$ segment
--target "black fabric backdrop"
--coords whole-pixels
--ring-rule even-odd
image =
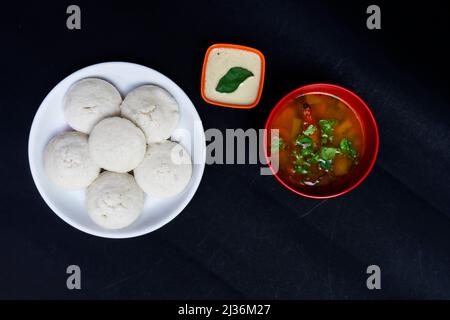
[[[450,156],[448,50],[449,13],[443,2],[429,1],[416,5],[408,1],[376,2],[382,8],[382,30],[370,31],[365,26],[369,1],[160,1],[108,3],[77,1],[82,10],[82,31],[68,31],[65,25],[67,1],[52,4],[43,2],[2,4],[0,64],[2,161],[1,169],[0,270],[0,298],[284,298],[295,299],[450,298],[450,225],[449,175]],[[355,91],[370,105],[378,122],[381,141],[378,161],[366,181],[351,193],[335,199],[318,201],[302,198],[284,189],[273,177],[259,175],[258,165],[208,165],[198,191],[186,209],[172,222],[153,233],[133,239],[117,240],[103,239],[85,234],[64,223],[44,203],[33,183],[28,165],[27,144],[30,125],[38,106],[46,95],[60,80],[80,68],[104,61],[129,61],[152,67],[174,80],[192,99],[206,128],[262,128],[271,109],[285,94],[302,85],[317,82],[335,83]],[[207,105],[200,97],[199,86],[203,56],[208,46],[219,41],[254,46],[264,52],[267,62],[265,89],[260,104],[252,110],[234,110]],[[82,290],[67,291],[65,268],[75,263],[82,268]],[[366,287],[366,267],[372,264],[380,265],[382,273],[382,290],[369,291]]]

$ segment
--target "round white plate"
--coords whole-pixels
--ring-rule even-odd
[[[36,186],[47,205],[63,220],[77,229],[96,236],[111,238],[125,238],[143,235],[159,228],[175,218],[186,206],[192,198],[200,183],[204,170],[206,150],[204,130],[198,114],[194,106],[186,94],[172,81],[161,73],[147,67],[135,64],[122,62],[108,62],[94,65],[81,69],[62,80],[46,97],[40,106],[34,118],[30,132],[28,149],[31,172]],[[70,130],[64,118],[62,101],[65,94],[69,87],[75,82],[86,77],[95,77],[104,79],[116,86],[123,98],[133,89],[144,84],[153,84],[163,87],[173,95],[179,104],[180,112],[180,118],[178,126],[170,139],[181,143],[190,153],[194,165],[191,180],[183,192],[173,197],[165,199],[158,199],[146,195],[144,209],[140,217],[131,225],[121,230],[112,230],[104,229],[94,223],[89,217],[85,207],[85,190],[69,191],[61,188],[54,184],[46,177],[43,167],[43,153],[46,145],[53,136],[63,131]]]

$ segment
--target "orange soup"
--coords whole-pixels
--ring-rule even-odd
[[[279,129],[279,135],[271,135],[269,139],[271,156],[273,160],[278,155],[279,170],[277,174],[283,181],[297,189],[312,188],[321,189],[324,193],[331,189],[335,189],[342,185],[358,164],[363,152],[363,133],[360,122],[353,111],[342,101],[331,95],[313,93],[299,96],[288,103],[273,119],[270,129]]]

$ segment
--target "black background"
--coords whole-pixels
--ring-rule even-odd
[[[1,138],[0,298],[259,298],[318,299],[450,298],[450,194],[448,185],[450,161],[448,30],[449,13],[443,2],[377,1],[382,10],[382,30],[367,30],[366,9],[373,1],[223,1],[72,2],[46,3],[42,1],[1,4],[0,29]],[[48,208],[35,187],[29,170],[27,148],[29,130],[36,110],[48,92],[63,78],[82,67],[105,61],[128,61],[145,65],[164,73],[178,84],[192,99],[206,128],[262,128],[271,109],[285,94],[302,85],[317,82],[335,83],[353,90],[365,100],[373,111],[379,125],[381,142],[378,160],[372,172],[362,185],[350,193],[335,199],[319,201],[302,198],[284,189],[272,176],[260,176],[258,165],[207,165],[200,188],[187,208],[171,223],[148,235],[126,240],[103,239],[85,234],[64,223]],[[252,110],[235,110],[207,105],[200,97],[199,87],[203,56],[208,46],[220,42],[243,44],[260,49],[266,55],[266,83],[260,104]],[[69,31],[66,27],[66,7],[72,3],[80,5],[82,13],[82,31]],[[82,290],[67,291],[65,268],[75,263],[82,268]],[[366,267],[372,264],[380,265],[382,273],[382,290],[369,291],[366,287]]]

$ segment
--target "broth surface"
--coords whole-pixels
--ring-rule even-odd
[[[279,137],[271,136],[269,140],[272,157],[278,153],[279,158],[279,169],[278,176],[289,185],[297,189],[312,188],[328,189],[337,187],[349,179],[364,151],[363,140],[363,132],[359,121],[355,114],[344,102],[333,96],[313,93],[300,96],[289,102],[274,118],[269,129],[279,129]]]

